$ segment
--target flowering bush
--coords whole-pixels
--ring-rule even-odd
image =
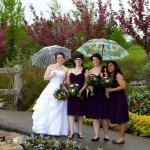
[[[111,87],[112,83],[113,80],[110,78],[104,78],[100,80],[101,86],[105,88],[107,88]]]
[[[69,96],[76,96],[78,94],[79,90],[79,85],[77,84],[71,84],[69,88],[68,89]]]
[[[134,134],[132,135],[137,135],[150,138],[150,116],[142,115],[138,115],[131,112],[129,112],[129,115],[130,119],[128,123],[127,121],[127,127],[126,132],[129,133]],[[84,120],[83,120],[85,124],[92,125],[92,119],[90,118],[86,118],[84,115]],[[110,129],[117,131],[118,131],[118,125],[116,124],[112,124],[110,123],[109,125]]]
[[[57,100],[67,100],[68,98],[68,94],[64,86],[60,85],[60,88],[59,89],[55,91],[54,96]]]
[[[135,113],[139,115],[148,115],[149,117],[150,113],[150,93],[149,91],[141,92],[133,91],[128,97],[129,111]]]

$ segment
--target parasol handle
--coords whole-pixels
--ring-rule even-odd
[[[104,43],[102,46],[102,61],[103,59],[103,55],[104,47]]]

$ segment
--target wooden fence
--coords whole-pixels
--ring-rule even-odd
[[[21,65],[17,65],[13,68],[0,68],[0,74],[5,73],[13,73],[14,75],[14,88],[12,89],[0,89],[0,95],[3,94],[7,94],[14,95],[14,99],[13,106],[14,110],[18,110],[18,101],[21,100],[22,100],[22,67]]]

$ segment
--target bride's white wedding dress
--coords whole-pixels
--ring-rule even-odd
[[[32,129],[34,133],[38,133],[52,135],[56,136],[65,135],[69,135],[69,124],[67,112],[67,101],[63,101],[55,99],[54,94],[54,93],[58,88],[59,90],[60,85],[63,81],[65,77],[65,72],[58,70],[54,70],[51,72],[56,72],[56,76],[51,79],[49,83],[43,91],[38,99],[36,104],[33,109],[34,111],[32,117],[33,121],[33,125]]]

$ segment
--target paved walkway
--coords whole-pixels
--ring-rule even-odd
[[[103,148],[103,150],[150,150],[150,138],[146,138],[137,136],[129,135],[131,134],[126,134],[126,143],[122,145],[113,145],[111,142],[111,140],[118,137],[118,132],[112,131],[110,131],[110,140],[109,142],[105,142],[103,141],[103,137],[102,128],[101,130],[100,141],[98,142],[91,142],[90,140],[93,136],[93,127],[88,125],[84,125],[83,128],[84,139],[79,139],[76,137],[75,136],[73,140],[77,141],[78,143],[82,143],[82,145],[87,145],[90,149],[91,150],[97,150],[97,148]],[[32,132],[31,128],[32,126],[32,117],[31,119],[32,113],[19,111],[8,111],[0,110],[0,130],[5,129],[3,130],[13,131],[27,135],[29,135],[30,136]],[[68,139],[65,137],[60,137],[63,139]]]

